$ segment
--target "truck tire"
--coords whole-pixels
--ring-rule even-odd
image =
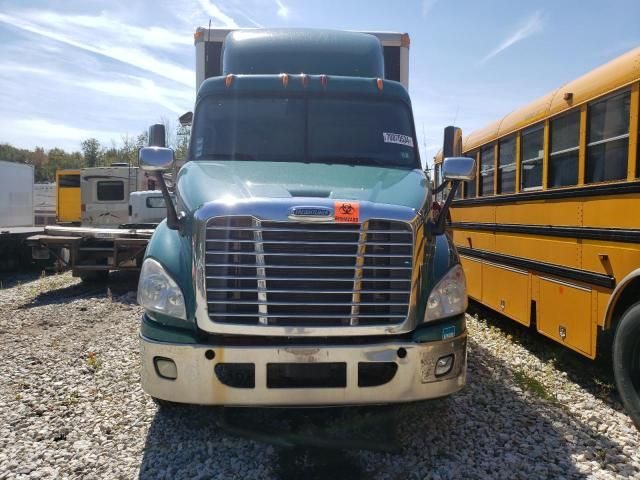
[[[108,280],[109,272],[106,270],[97,270],[93,271],[83,271],[78,275],[83,283],[104,283]]]
[[[626,411],[640,430],[640,301],[628,308],[622,316],[616,328],[614,336],[612,361],[614,373],[618,390],[624,404]]]

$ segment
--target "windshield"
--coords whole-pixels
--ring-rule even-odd
[[[198,108],[192,134],[191,157],[196,160],[228,159],[245,160],[359,164],[409,168],[417,168],[418,162],[413,136],[412,121],[409,108],[401,102],[375,99],[279,97],[255,97],[235,98],[213,97],[204,99]]]

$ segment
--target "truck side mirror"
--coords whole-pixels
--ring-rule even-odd
[[[174,151],[170,148],[166,148],[165,126],[161,124],[154,124],[149,129],[149,147],[141,148],[139,152],[139,165],[142,170],[155,174],[157,180],[163,195],[167,209],[167,226],[174,231],[180,229],[180,223],[175,206],[168,191],[164,177],[162,172],[173,169],[175,162],[175,158]]]
[[[149,127],[149,131],[148,140],[149,146],[166,147],[166,135],[165,126],[162,124],[154,124]]]
[[[449,126],[444,129],[444,136],[442,154],[442,158],[453,157],[460,157],[462,154],[462,131],[459,127]]]
[[[141,169],[148,172],[160,172],[173,169],[175,162],[174,152],[171,148],[167,148],[154,146],[152,147],[144,147],[139,150],[139,164]]]
[[[442,169],[443,181],[452,181],[456,180],[461,181],[469,181],[475,179],[476,161],[474,158],[464,157],[449,157],[444,159]]]
[[[444,142],[442,152],[444,159],[442,163],[442,184],[435,189],[435,193],[444,189],[448,182],[452,182],[451,188],[434,223],[432,221],[431,230],[434,235],[438,235],[444,233],[447,214],[451,203],[455,195],[461,181],[469,181],[475,179],[476,165],[476,159],[470,158],[462,157],[462,129],[450,126],[445,128],[444,133]]]

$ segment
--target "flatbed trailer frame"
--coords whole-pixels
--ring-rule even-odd
[[[33,226],[24,226],[22,227],[0,227],[0,271],[5,270],[11,270],[29,265],[31,258],[28,247],[25,242],[30,237],[36,234],[42,233],[44,231],[43,227]]]
[[[70,267],[73,275],[89,280],[97,280],[105,278],[109,271],[122,270],[139,270],[149,240],[154,232],[154,228],[109,228],[54,226],[44,227],[44,233],[29,237],[26,242],[32,249],[34,258],[39,258],[51,254],[58,260],[58,264],[62,267]]]

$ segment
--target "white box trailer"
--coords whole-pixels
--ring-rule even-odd
[[[41,227],[34,226],[34,169],[32,165],[4,161],[0,161],[0,270],[11,270],[23,267],[31,263],[30,249],[26,246],[26,239],[30,236],[42,231]]]
[[[34,167],[31,165],[4,161],[0,161],[0,227],[29,227],[34,225],[33,197],[34,179]]]
[[[194,35],[194,40],[196,52],[196,92],[205,79],[221,75],[222,65],[223,42],[228,34],[236,29],[198,27]],[[401,82],[408,90],[409,82],[409,52],[410,38],[407,33],[389,32],[363,32],[376,36],[382,44],[384,59],[385,79]],[[299,72],[282,72],[286,73],[301,73]]]

